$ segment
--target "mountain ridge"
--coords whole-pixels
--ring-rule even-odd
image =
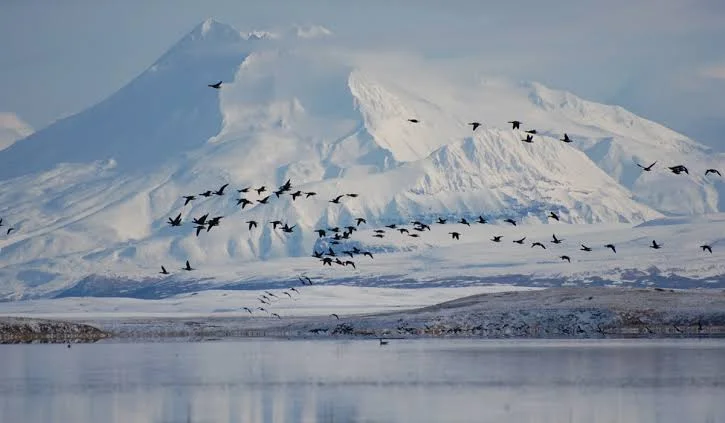
[[[248,35],[212,20],[199,24],[136,79],[100,103],[21,140],[0,153],[0,215],[19,230],[0,240],[0,296],[13,292],[49,292],[66,287],[92,273],[145,279],[152,262],[192,260],[203,263],[249,263],[307,256],[320,242],[314,228],[349,224],[353,217],[365,217],[370,227],[441,215],[511,217],[526,224],[547,223],[546,212],[556,210],[566,223],[638,223],[672,214],[713,213],[724,209],[723,184],[701,176],[701,166],[722,163],[722,159],[687,138],[616,107],[600,105],[533,83],[513,83],[503,78],[490,78],[471,86],[472,74],[461,80],[437,69],[364,60],[324,48],[328,33],[308,46],[305,37],[282,38],[259,32]],[[230,197],[241,187],[267,185],[267,193],[290,178],[294,189],[317,192],[315,197],[293,201],[287,195],[240,210]],[[629,159],[699,159],[690,178],[656,169],[655,175],[643,174]],[[189,226],[169,228],[165,220],[181,212],[184,223],[207,212],[225,216],[220,227],[197,237]],[[230,182],[226,195],[184,206],[182,196],[218,188]],[[539,131],[532,144],[521,143],[524,132],[511,130],[507,121],[518,118]],[[291,235],[272,230],[267,222],[277,219],[298,225]],[[361,195],[331,206],[331,198],[351,191]],[[260,222],[260,229],[249,232],[245,222],[251,218]],[[484,124],[473,133],[467,123],[478,117]],[[565,131],[575,140],[569,145],[558,140]],[[206,85],[224,81],[218,92]],[[253,202],[264,196],[246,196]]]

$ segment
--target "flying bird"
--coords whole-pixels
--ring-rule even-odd
[[[240,193],[247,193],[250,189],[252,187],[246,187],[242,189],[241,189],[236,190]]]
[[[212,195],[212,191],[210,190],[208,190],[204,192],[199,194],[200,195],[206,197],[210,197]]]
[[[581,247],[583,247],[579,250],[587,252],[591,252],[593,250],[589,247],[588,247],[583,244],[581,244]]]
[[[571,143],[572,141],[566,133],[564,133],[564,138],[562,139],[559,140],[566,143]]]
[[[637,166],[643,169],[643,170],[648,172],[652,170],[652,169],[655,165],[657,162],[658,161],[653,162],[653,163],[646,167],[641,165],[642,164],[637,163]]]
[[[196,232],[196,236],[198,237],[201,231],[207,228],[202,224],[200,225],[195,226]]]
[[[529,134],[529,135],[526,136],[526,138],[521,140],[522,142],[533,143],[533,136]]]
[[[552,212],[550,212],[550,215],[549,213],[548,217],[553,219],[557,221],[559,221],[559,217],[556,213]]]
[[[471,126],[472,126],[472,130],[474,131],[482,124],[479,122],[471,122],[467,124]]]
[[[185,264],[187,265],[181,270],[191,271],[194,270],[190,265],[189,260],[187,260]]]
[[[494,236],[491,240],[491,241],[496,242],[501,242],[502,236],[498,235],[499,236]]]
[[[158,272],[165,275],[169,274],[169,273],[162,264],[161,268],[161,272]]]
[[[419,120],[414,118],[410,118],[412,119],[407,119],[409,122],[414,123],[419,123]]]
[[[477,222],[481,224],[486,224],[487,222],[487,221],[483,216],[479,216]]]
[[[267,204],[268,200],[269,200],[270,196],[267,196],[260,200],[257,200],[258,203],[263,204]]]
[[[519,244],[523,244],[526,238],[527,237],[524,237],[518,240],[513,240],[513,242]]]
[[[652,245],[650,245],[650,248],[656,249],[660,249],[662,246],[661,244],[657,244],[655,240],[653,240],[652,243]]]
[[[704,251],[709,251],[707,252],[712,253],[712,249],[710,245],[701,245],[700,247],[704,253]]]
[[[250,230],[254,227],[257,227],[258,225],[258,223],[257,222],[253,220],[249,220],[249,221],[244,222],[248,224],[248,230]]]
[[[224,191],[225,189],[229,184],[227,183],[220,187],[220,189],[212,193],[218,196],[220,196],[224,195]]]
[[[345,196],[344,195],[340,195],[329,201],[331,203],[339,204],[341,198]]]
[[[553,236],[553,240],[551,242],[555,244],[559,244],[562,243],[563,239],[558,239],[554,233]]]
[[[246,205],[252,205],[253,203],[245,198],[241,198],[236,200],[236,204],[239,205],[241,204],[242,207],[240,208],[244,209]]]
[[[254,314],[253,313],[251,309],[247,307],[244,307],[242,308],[250,314]]]
[[[514,226],[516,226],[516,224],[515,220],[514,220],[510,218],[506,219],[503,221],[511,224]]]
[[[329,315],[331,316],[329,317],[334,317],[338,320],[339,320],[339,316],[337,314],[333,313]]]
[[[534,246],[538,246],[542,248],[542,249],[546,249],[545,245],[539,242],[534,242],[533,244],[532,242],[531,248],[536,247]]]
[[[615,253],[616,253],[616,249],[614,245],[612,244],[608,244],[603,247],[608,248],[609,248]]]
[[[185,200],[184,206],[188,205],[189,203],[190,202],[196,199],[197,198],[193,195],[188,195],[190,196],[185,196],[183,197]]]
[[[448,233],[452,236],[452,240],[453,239],[459,240],[460,238],[460,233],[458,232],[450,232]]]
[[[292,198],[293,201],[295,201],[297,197],[302,195],[302,192],[298,190],[298,191],[295,192],[290,194]]]
[[[6,234],[7,235],[8,235],[13,231],[16,229],[13,227],[11,227],[7,229]]]
[[[180,213],[176,216],[177,217],[173,219],[170,217],[169,216],[168,221],[167,223],[172,226],[181,226],[181,213]]]
[[[447,220],[448,219],[439,218],[438,217],[437,223],[440,224],[445,224]]]
[[[281,316],[279,314],[275,313],[271,313],[271,316],[274,316],[280,319],[281,319]]]
[[[571,262],[570,257],[566,255],[562,255],[561,257],[560,255],[561,260],[566,260],[570,263]]]
[[[512,124],[512,129],[519,129],[522,122],[515,120],[513,121],[509,121],[508,123]]]
[[[722,176],[720,172],[716,169],[707,169],[705,173],[706,177],[709,173],[713,173],[719,175],[717,176]]]
[[[468,225],[466,226],[470,226],[470,224],[465,218],[461,218],[459,222],[457,223]]]
[[[207,217],[209,216],[209,213],[206,213],[206,214],[198,218],[193,218],[192,223],[198,225],[205,225]]]
[[[363,223],[367,223],[366,219],[362,218],[356,218],[356,225],[358,226]]]
[[[525,132],[529,134],[537,134],[537,130],[533,129],[534,130],[526,130]]]
[[[209,84],[208,87],[216,89],[220,89],[222,84],[222,82],[221,80],[214,84]]]
[[[676,174],[681,174],[679,173],[683,172],[689,175],[689,172],[687,168],[683,165],[678,165],[670,167],[669,168],[672,172]]]

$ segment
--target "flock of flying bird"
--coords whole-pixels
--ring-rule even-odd
[[[357,268],[353,259],[356,255],[373,258],[371,251],[364,251],[355,246],[342,250],[335,251],[339,245],[350,239],[359,226],[368,222],[363,218],[358,216],[353,224],[343,227],[316,229],[319,239],[326,242],[328,246],[326,251],[314,250],[312,256],[320,261],[324,267],[335,264],[345,267]],[[293,191],[290,179],[270,193],[265,185],[257,188],[247,187],[237,190],[238,194],[251,195],[254,191],[259,198],[253,200],[243,197],[236,199],[236,204],[243,210],[248,206],[268,204],[273,195],[277,198],[288,194],[294,202],[299,198],[308,199],[318,194],[314,192]],[[430,225],[416,220],[411,222],[411,227],[407,228],[400,224],[385,225],[387,229],[396,231],[411,238],[418,238],[423,232],[432,230]],[[219,225],[224,216],[211,216],[207,213],[192,220],[197,236],[203,232],[208,232]],[[202,197],[224,196],[229,183],[215,190],[208,190],[196,195],[187,195],[183,197],[185,206]],[[284,233],[292,233],[297,226],[279,220],[269,221],[273,230],[279,229]],[[268,306],[282,298],[267,290],[258,300],[263,304]],[[342,199],[359,197],[357,193],[345,193],[328,200],[332,204],[341,204]],[[684,173],[689,175],[689,169],[682,164],[667,168],[676,175]],[[169,217],[167,223],[173,227],[182,227],[182,212],[175,217]],[[524,130],[525,136],[521,142],[533,143],[537,129]],[[291,287],[282,291],[280,295],[285,295],[294,300],[292,293],[300,294],[296,288]],[[301,275],[297,277],[303,285],[312,285],[313,281],[307,276]],[[656,161],[647,166],[636,163],[643,171],[650,172],[658,162]],[[373,237],[384,238],[387,233],[385,229],[375,229]],[[513,130],[520,130],[522,122],[517,120],[508,121]],[[246,220],[248,229],[252,230],[261,224],[254,220]],[[531,243],[531,248],[547,249],[544,243],[536,241]],[[181,271],[195,271],[188,259]],[[448,233],[454,240],[460,240],[461,232],[452,231]],[[470,226],[471,222],[463,217],[454,223]],[[571,144],[572,139],[565,132],[560,141]],[[714,174],[722,176],[717,169],[706,169],[705,175]],[[699,248],[712,254],[712,245],[704,244]],[[482,215],[472,223],[484,224],[489,223]],[[469,122],[474,132],[481,126],[481,122]],[[648,248],[659,249],[663,246],[653,240]],[[503,235],[496,235],[490,241],[498,243],[502,242]],[[560,244],[564,241],[554,234],[551,243]],[[215,84],[208,84],[210,88],[221,89],[222,80]],[[547,218],[559,221],[559,216],[551,211]],[[512,242],[522,246],[526,240],[525,236]],[[592,248],[582,244],[579,251],[592,252]],[[571,263],[571,256],[561,254],[560,259]],[[616,253],[616,245],[607,244],[603,246]],[[518,225],[514,219],[509,218],[502,220],[512,225]],[[439,217],[435,224],[444,224],[449,220]],[[160,274],[167,275],[171,273],[162,265]],[[421,123],[418,119],[412,118],[407,121],[414,124]],[[252,314],[254,309],[244,306],[244,310]],[[255,309],[269,313],[266,308],[260,306]],[[9,235],[15,228],[10,226],[5,233]],[[270,313],[273,317],[282,318],[276,313]],[[349,256],[349,259],[341,260],[341,256]],[[330,316],[340,319],[335,313]],[[0,227],[4,220],[0,217]],[[265,192],[270,194],[262,196]]]
[[[354,259],[356,255],[373,259],[373,252],[360,250],[356,245],[346,248],[344,244],[353,234],[361,224],[367,223],[364,217],[357,217],[347,226],[315,229],[319,239],[327,244],[327,248],[319,252],[315,247],[312,256],[320,261],[323,266],[337,265],[357,269]],[[270,193],[266,186],[241,188],[236,191],[240,194],[249,195],[255,192],[260,198],[253,200],[242,196],[236,200],[236,204],[243,210],[248,206],[268,203],[274,194],[278,198],[283,195],[289,195],[293,202],[300,198],[308,199],[318,194],[314,192],[304,192],[300,190],[294,190],[290,179]],[[400,224],[388,224],[386,228],[412,238],[419,238],[423,232],[431,230],[431,225],[414,219],[409,229]],[[192,220],[198,237],[202,231],[208,232],[218,225],[224,216],[209,217],[208,213]],[[208,190],[196,195],[187,195],[183,197],[185,206],[201,197],[224,196],[228,183],[215,190]],[[285,233],[293,233],[296,226],[277,220],[268,222],[274,231],[278,229]],[[266,292],[257,299],[264,305],[269,305],[281,298],[271,292]],[[332,204],[341,204],[342,199],[359,197],[357,193],[345,193],[328,200]],[[469,226],[473,223],[485,224],[489,222],[481,215],[470,223],[464,216],[455,222]],[[533,143],[538,130],[530,129],[524,131],[525,135],[521,142]],[[673,173],[678,175],[682,173],[689,174],[689,170],[683,165],[676,165],[668,168]],[[176,217],[168,219],[168,224],[175,227],[182,226],[181,212]],[[385,238],[386,229],[374,229],[372,237]],[[312,279],[303,275],[298,277],[303,285],[313,285]],[[647,166],[636,163],[644,172],[652,171],[657,161]],[[509,122],[514,130],[521,130],[522,121],[514,120]],[[544,243],[536,241],[531,243],[530,248],[547,249]],[[291,292],[300,293],[292,286],[281,294],[293,299]],[[246,221],[249,230],[257,228],[260,223],[254,220]],[[452,231],[448,233],[454,240],[460,240],[461,232]],[[554,234],[550,243],[561,244],[565,241]],[[559,215],[550,211],[546,219],[560,220]],[[560,141],[571,144],[572,139],[565,132]],[[607,243],[604,247],[617,254],[616,245]],[[579,251],[586,252],[594,251],[591,247],[581,244]],[[469,122],[474,132],[481,126],[481,122]],[[715,174],[721,176],[717,169],[707,169],[704,175]],[[653,240],[648,248],[659,249],[663,246]],[[704,244],[699,247],[704,251],[712,252],[712,245]],[[433,223],[441,225],[447,223],[448,219],[440,217]],[[182,270],[189,271],[195,270],[188,260]],[[521,245],[525,244],[526,236],[511,242]],[[497,243],[502,242],[503,236],[497,235],[490,240]],[[516,221],[511,217],[502,221],[517,226]],[[560,255],[559,259],[571,262],[570,255]],[[222,82],[210,84],[211,88],[220,89]],[[412,118],[407,121],[414,124],[421,123],[418,119]],[[166,275],[170,274],[163,265],[160,273]],[[253,314],[253,308],[243,307],[248,312]],[[269,312],[266,308],[259,306],[257,310]],[[278,313],[269,313],[273,316],[280,318]]]

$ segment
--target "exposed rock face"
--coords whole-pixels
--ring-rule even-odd
[[[89,325],[63,321],[57,321],[41,319],[9,317],[0,317],[0,343],[30,343],[34,342],[47,343],[95,342],[100,339],[106,338],[110,335],[95,327]]]

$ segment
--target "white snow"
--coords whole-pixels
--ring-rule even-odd
[[[33,128],[13,113],[4,112],[0,112],[0,151],[10,146],[17,141],[26,137],[33,133]]]
[[[382,286],[473,285],[486,278],[494,282],[523,284],[541,279],[578,283],[596,278],[619,283],[656,283],[724,277],[720,247],[725,199],[721,178],[703,173],[709,166],[725,170],[724,159],[692,140],[615,106],[595,104],[537,84],[479,75],[478,71],[402,55],[346,50],[325,41],[335,36],[313,26],[305,27],[324,38],[253,30],[247,34],[210,19],[199,25],[134,81],[91,109],[58,122],[0,151],[0,218],[17,229],[7,237],[0,231],[0,298],[13,299],[55,295],[83,281],[86,295],[99,294],[100,287],[117,295],[156,283],[164,286],[165,296],[194,289],[190,285],[220,288],[230,284],[274,284],[304,271],[324,277],[327,283]],[[358,215],[368,221],[352,239],[375,253],[375,260],[356,258],[359,268],[324,268],[309,256],[319,241],[314,228],[350,225]],[[417,239],[389,235],[378,243],[370,231],[383,225],[419,219],[430,222],[440,215],[475,218],[481,213],[497,225],[435,227]],[[242,210],[233,204],[239,187],[267,185],[268,192],[291,178],[294,190],[318,192],[316,197],[294,201],[287,195]],[[510,243],[513,236],[547,241],[554,231],[568,242],[544,252]],[[220,227],[195,237],[190,219],[208,213],[225,216]],[[672,226],[632,227],[669,214],[696,216],[710,214]],[[224,197],[199,198],[184,208],[182,196],[216,188],[230,182]],[[162,264],[175,273],[187,258],[198,271],[161,280],[156,273]],[[540,131],[532,145],[520,142],[524,134],[509,127],[512,118]],[[272,230],[267,222],[278,219],[297,226],[291,235]],[[673,175],[664,167],[682,163],[690,167],[690,175]],[[327,201],[349,191],[360,195],[335,206]],[[575,252],[580,241],[600,248],[587,256]],[[616,256],[600,249],[605,242],[615,242],[623,249]],[[633,162],[659,161],[653,172],[644,173]],[[184,226],[171,229],[165,221],[181,212]],[[714,255],[704,255],[697,247],[705,241],[714,243]],[[463,233],[461,242],[451,241],[447,233],[455,228]],[[648,248],[652,236],[666,246],[657,252]],[[561,224],[545,219],[549,210],[561,213]],[[505,235],[502,246],[488,242],[491,234]],[[514,229],[500,221],[509,216],[522,223]],[[576,141],[570,145],[557,141],[565,131]],[[573,264],[561,263],[556,254],[572,254]],[[249,232],[246,220],[259,220],[260,227]],[[467,123],[476,120],[484,125],[473,133]],[[206,87],[222,79],[221,91]]]

